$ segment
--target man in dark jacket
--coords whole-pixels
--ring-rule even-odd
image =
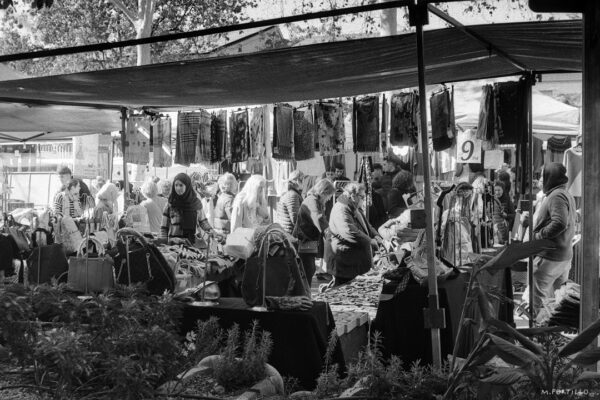
[[[541,204],[534,231],[534,239],[548,239],[554,242],[555,248],[542,251],[534,260],[534,302],[533,307],[536,312],[541,309],[547,299],[554,297],[554,291],[560,287],[567,280],[573,254],[572,249],[572,240],[574,236],[576,209],[574,197],[566,190],[566,184],[568,180],[565,167],[559,163],[552,163],[545,166],[543,173],[543,189],[547,199]]]
[[[344,188],[344,192],[333,207],[329,222],[331,241],[331,255],[327,259],[328,267],[332,266],[336,286],[348,282],[358,275],[368,272],[373,265],[373,252],[377,250],[379,244],[382,240],[380,235],[368,222],[361,209],[366,197],[364,186],[356,183],[350,183]],[[326,243],[326,253],[328,248]]]

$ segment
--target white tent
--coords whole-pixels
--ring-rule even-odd
[[[568,105],[541,93],[534,89],[532,94],[533,100],[533,134],[540,139],[546,140],[552,136],[575,136],[580,134],[580,112],[579,108]],[[454,97],[456,124],[463,129],[472,129],[478,125],[480,101],[483,83],[477,82],[478,83],[460,84],[456,85]]]

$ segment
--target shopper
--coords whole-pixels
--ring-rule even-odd
[[[158,184],[157,184],[159,192],[158,191],[158,196],[164,198],[165,200],[168,199],[171,193],[172,186],[172,182],[168,180],[164,179],[166,180],[160,180]]]
[[[290,173],[288,180],[288,190],[281,197],[277,205],[277,221],[283,228],[287,232],[291,234],[293,231],[295,226],[299,209],[302,202],[302,195],[301,186],[304,175],[300,170],[295,170]]]
[[[82,210],[80,202],[80,181],[77,179],[71,179],[66,184],[64,190],[58,193],[57,194],[54,199],[54,213],[58,216],[69,216],[74,219],[79,219],[82,215]]]
[[[493,231],[496,238],[495,242],[498,244],[506,244],[508,241],[513,221],[514,223],[515,211],[514,206],[505,188],[504,183],[500,181],[496,181],[494,184],[494,194],[492,215],[493,223]]]
[[[396,218],[409,206],[404,199],[404,195],[416,193],[416,186],[414,182],[413,175],[409,172],[405,170],[400,170],[394,177],[392,183],[392,188],[387,195],[388,203],[388,212],[389,218]]]
[[[96,205],[94,209],[94,216],[95,222],[100,222],[96,220],[101,219],[104,212],[106,212],[109,214],[113,214],[117,212],[117,199],[119,195],[119,191],[116,185],[110,182],[107,182],[100,188],[96,196]]]
[[[350,183],[344,189],[343,193],[333,207],[329,224],[331,236],[331,254],[326,263],[331,266],[335,280],[335,286],[348,282],[358,275],[363,274],[370,270],[373,265],[373,252],[377,250],[379,244],[382,240],[378,233],[368,222],[361,209],[365,199],[365,187],[357,183]]]
[[[260,225],[265,225],[270,222],[269,209],[268,211],[266,196],[266,179],[260,175],[251,175],[246,182],[242,190],[237,195],[233,203],[231,223],[231,232],[240,227],[247,228],[255,228]]]
[[[323,236],[325,231],[329,225],[325,214],[326,204],[333,196],[335,191],[333,184],[328,179],[320,179],[309,192],[299,208],[298,215],[294,230],[294,236],[299,240],[298,250],[300,258],[302,262],[309,287],[316,269],[315,262],[315,258],[323,258]]]
[[[554,297],[554,291],[567,281],[573,255],[572,246],[572,241],[575,232],[576,212],[575,198],[565,189],[568,179],[566,175],[566,168],[561,163],[550,163],[545,166],[543,172],[543,190],[546,197],[539,209],[534,230],[534,239],[548,239],[552,241],[555,247],[551,249],[544,250],[535,258],[533,267],[534,275],[534,309],[536,314],[548,299]]]
[[[141,193],[146,199],[139,204],[146,208],[148,217],[150,232],[155,233],[160,232],[163,212],[167,202],[158,196],[158,190],[157,186],[153,181],[149,180],[144,183],[141,188]]]
[[[233,204],[235,196],[234,194],[237,187],[237,182],[234,175],[230,173],[225,173],[218,178],[218,194],[210,201],[213,201],[213,225],[215,230],[220,234],[227,235],[231,232],[231,223]]]
[[[199,198],[195,194],[190,177],[184,173],[180,173],[175,176],[171,192],[168,199],[168,203],[163,212],[162,221],[159,238],[163,241],[174,239],[186,239],[193,245],[196,241],[196,231],[198,227],[208,234],[215,237],[220,238],[220,235],[215,232],[208,222],[202,208],[202,204]]]
[[[350,179],[345,176],[345,167],[343,164],[339,163],[335,163],[334,168],[335,168],[335,172],[334,181],[350,181]]]
[[[66,187],[69,182],[74,179],[74,180],[78,181],[80,189],[79,194],[79,204],[86,204],[86,200],[88,196],[91,196],[91,193],[88,187],[83,180],[78,178],[74,178],[69,167],[64,166],[59,168],[57,172],[62,186],[60,190],[57,195],[65,190]],[[56,198],[53,202],[56,203]]]

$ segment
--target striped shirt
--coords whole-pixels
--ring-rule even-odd
[[[179,210],[171,207],[169,204],[165,207],[163,214],[159,238],[163,239],[176,238],[184,238],[190,240],[191,244],[195,242],[196,229],[190,230],[184,230],[181,226],[181,214]],[[205,232],[209,233],[213,230],[206,217],[204,211],[201,209],[197,211],[197,220],[196,227],[200,227]]]

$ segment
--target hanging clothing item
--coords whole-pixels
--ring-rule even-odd
[[[150,129],[151,121],[150,117],[143,115],[137,115],[135,116],[130,116],[127,120],[127,134],[125,142],[125,157],[128,163],[143,165],[149,164],[150,140]]]
[[[281,160],[294,160],[294,137],[293,114],[293,107],[286,105],[278,105],[274,107],[273,133],[272,140],[272,146],[273,158]]]
[[[418,141],[419,123],[419,98],[418,94],[414,92],[408,93],[400,93],[394,94],[391,98],[390,127],[390,144],[398,146],[412,146],[416,145]]]
[[[153,167],[172,167],[171,133],[171,119],[168,117],[162,117],[157,119],[152,123],[153,149]]]
[[[434,151],[440,151],[448,149],[456,142],[456,133],[454,113],[453,96],[449,90],[445,88],[440,92],[434,93],[430,99],[431,124],[433,147]]]
[[[576,146],[565,151],[563,163],[566,168],[568,180],[566,189],[574,197],[582,197],[582,147]]]
[[[212,121],[211,116],[206,110],[202,110],[198,113],[199,115],[199,128],[195,148],[195,163],[206,162],[211,162],[211,142],[212,138],[211,123]]]
[[[497,142],[496,129],[496,117],[494,93],[494,89],[492,85],[486,85],[482,87],[482,94],[480,102],[479,116],[476,137],[481,140]]]
[[[248,110],[241,110],[237,111],[234,111],[231,116],[230,126],[231,146],[231,162],[245,162],[248,158],[248,150],[249,146],[248,141],[249,136],[248,117]]]
[[[543,140],[539,139],[534,136],[532,145],[533,147],[533,169],[534,173],[541,171],[541,168],[544,163],[543,154]]]
[[[294,122],[294,155],[296,161],[306,160],[314,158],[315,152],[315,129],[312,106],[311,104],[303,110],[299,109],[295,109],[293,114]]]
[[[253,108],[249,111],[250,115],[250,140],[249,157],[259,160],[263,160],[266,155],[265,141],[266,133],[266,124],[265,119],[269,117],[267,106]]]
[[[495,98],[495,108],[497,115],[497,136],[499,144],[517,144],[522,138],[526,137],[527,126],[526,93],[526,83],[523,81],[503,82],[494,84]]]
[[[178,117],[176,142],[175,163],[187,166],[195,162],[195,157],[196,145],[200,129],[201,112],[179,112]]]
[[[455,190],[451,195],[447,196],[444,200],[448,204],[442,218],[443,221],[441,229],[443,233],[442,240],[441,257],[454,266],[459,266],[469,262],[469,253],[473,253],[473,247],[471,227],[471,196],[464,197],[459,196]]]
[[[211,135],[212,139],[211,148],[211,162],[219,162],[227,158],[227,153],[228,136],[227,129],[227,110],[222,110],[211,115]]]
[[[355,100],[353,113],[355,128],[353,134],[354,148],[354,152],[376,152],[379,148],[379,100],[378,96],[368,96]]]
[[[551,163],[563,163],[564,159],[564,155],[565,151],[572,147],[571,139],[568,137],[553,137],[548,140],[547,145],[547,150],[545,156],[544,164],[547,165]]]
[[[325,156],[330,156],[342,153],[344,149],[345,137],[343,110],[342,104],[335,102],[320,102],[315,105],[315,114],[317,129],[320,155]]]

